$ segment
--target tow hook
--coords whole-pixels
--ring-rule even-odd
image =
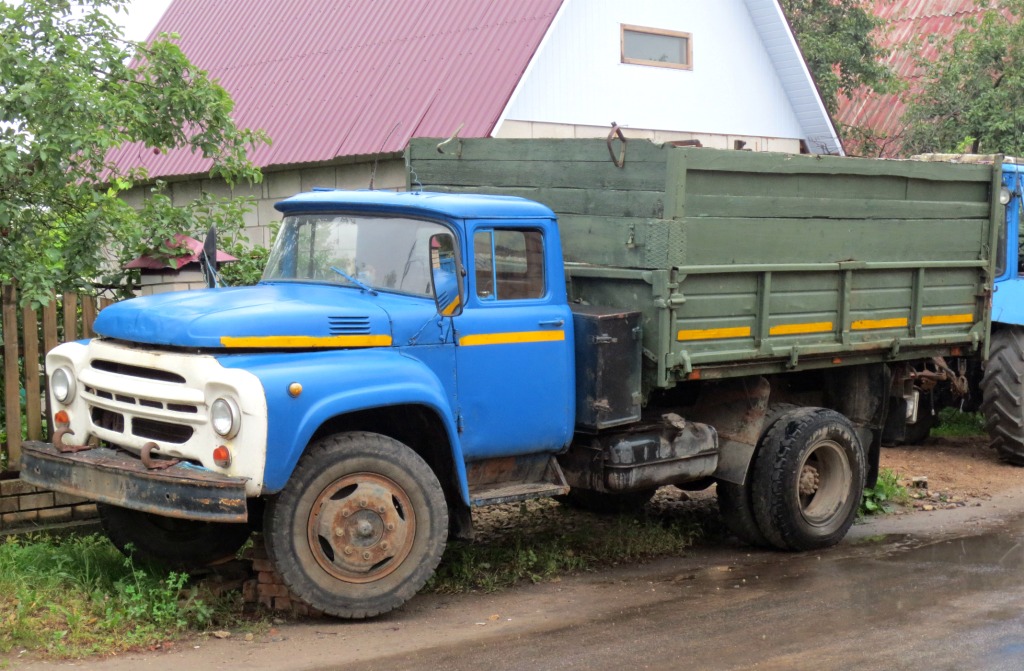
[[[154,442],[148,442],[142,446],[140,453],[140,459],[145,467],[150,470],[156,470],[168,468],[179,463],[181,461],[175,458],[169,459],[158,459],[151,454],[155,451],[159,452],[159,446]]]

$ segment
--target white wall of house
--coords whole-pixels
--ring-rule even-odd
[[[720,137],[759,138],[766,140],[799,140],[803,131],[743,0],[568,0],[507,106],[496,136],[522,136],[522,122],[557,133],[561,126],[607,128],[613,120],[625,128]],[[693,70],[685,70],[621,63],[620,28],[622,24],[691,33]],[[731,143],[717,141],[705,144],[731,147]]]

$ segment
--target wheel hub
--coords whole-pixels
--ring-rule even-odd
[[[311,551],[321,567],[336,577],[347,582],[363,583],[378,580],[394,571],[410,551],[415,534],[415,521],[411,503],[405,491],[391,479],[372,473],[358,473],[341,478],[324,489],[314,504],[308,524],[308,539]]]
[[[802,496],[809,496],[815,493],[818,489],[820,481],[820,473],[816,467],[809,465],[805,465],[801,472],[799,480],[799,494]]]

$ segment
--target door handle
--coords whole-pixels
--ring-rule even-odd
[[[539,322],[539,326],[544,327],[550,327],[555,328],[564,326],[565,320],[563,319],[553,319]]]

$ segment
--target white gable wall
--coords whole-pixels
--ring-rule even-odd
[[[624,127],[700,134],[801,139],[802,129],[743,0],[567,0],[506,109],[502,121],[604,127],[615,121]],[[620,63],[620,28],[623,24],[686,32],[692,35],[693,71]],[[494,135],[507,135],[500,122]]]

